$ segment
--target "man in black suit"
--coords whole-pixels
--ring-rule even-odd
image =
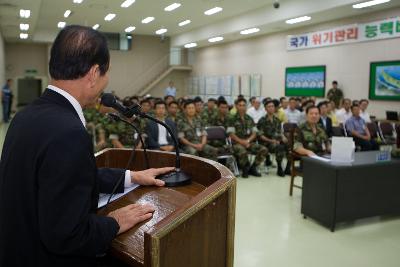
[[[0,165],[0,266],[92,266],[96,264],[96,256],[105,254],[112,240],[138,223],[151,218],[154,211],[153,206],[133,204],[114,211],[105,216],[96,215],[99,192],[109,193],[120,177],[125,178],[118,188],[119,192],[132,183],[162,186],[163,182],[154,178],[159,174],[170,171],[174,168],[153,169],[135,172],[121,169],[97,169],[91,140],[85,129],[85,120],[81,109],[96,101],[108,83],[109,53],[105,37],[94,29],[78,26],[69,26],[60,31],[52,46],[49,70],[52,79],[51,83],[42,96],[16,115],[9,128],[4,144]]]
[[[157,150],[168,151],[170,152],[175,150],[174,145],[172,138],[167,131],[163,126],[152,121],[148,121],[146,127],[146,132],[148,139],[147,138],[148,144],[148,148]],[[174,135],[177,136],[176,126],[174,122],[170,119],[166,117],[166,103],[163,101],[156,101],[154,107],[155,117],[159,120],[165,122],[172,130]]]
[[[324,129],[326,133],[329,138],[332,137],[333,133],[332,128],[332,121],[330,117],[328,117],[328,106],[327,108],[328,103],[327,101],[323,101],[318,104],[318,108],[320,112],[320,118],[319,122],[320,126]]]

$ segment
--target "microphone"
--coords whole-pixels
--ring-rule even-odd
[[[186,185],[191,183],[191,177],[185,173],[180,169],[180,156],[177,138],[170,127],[165,123],[141,111],[141,105],[135,104],[130,107],[126,107],[119,103],[116,99],[114,95],[109,93],[104,93],[101,99],[101,103],[105,106],[114,108],[115,109],[124,116],[129,118],[135,115],[151,120],[158,124],[164,126],[172,138],[174,145],[176,154],[175,163],[175,171],[166,174],[160,175],[156,178],[163,180],[166,186],[172,187]]]

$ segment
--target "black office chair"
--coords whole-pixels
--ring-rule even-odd
[[[391,145],[396,144],[396,134],[395,127],[394,123],[388,122],[383,122],[378,122],[378,125],[379,131],[381,135],[382,141],[387,145]]]
[[[211,127],[206,127],[207,136],[207,140],[210,141],[225,141],[225,142],[227,146],[228,147],[232,148],[232,144],[230,139],[225,130],[224,127],[220,126],[209,126]],[[237,163],[235,158],[233,154],[226,151],[224,151],[224,152],[218,155],[217,159],[220,160],[226,160],[231,162],[232,164],[232,171],[233,171],[235,176],[236,176],[240,175]]]

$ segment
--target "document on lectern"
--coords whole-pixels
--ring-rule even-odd
[[[133,184],[130,186],[125,188],[123,193],[120,193],[114,194],[110,201],[111,202],[120,198],[127,194],[138,187],[140,186],[137,184]],[[99,196],[98,204],[98,208],[100,208],[106,205],[110,194],[108,194],[100,193]]]
[[[331,161],[335,163],[339,163],[350,164],[354,161],[355,145],[353,139],[350,137],[333,137],[332,139],[331,156]]]

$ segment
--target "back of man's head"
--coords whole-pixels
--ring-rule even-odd
[[[49,72],[52,79],[59,80],[75,80],[85,76],[93,66],[98,65],[101,76],[105,75],[109,68],[110,57],[106,39],[101,33],[89,27],[73,25],[66,27],[59,32],[52,46],[49,67]]]

